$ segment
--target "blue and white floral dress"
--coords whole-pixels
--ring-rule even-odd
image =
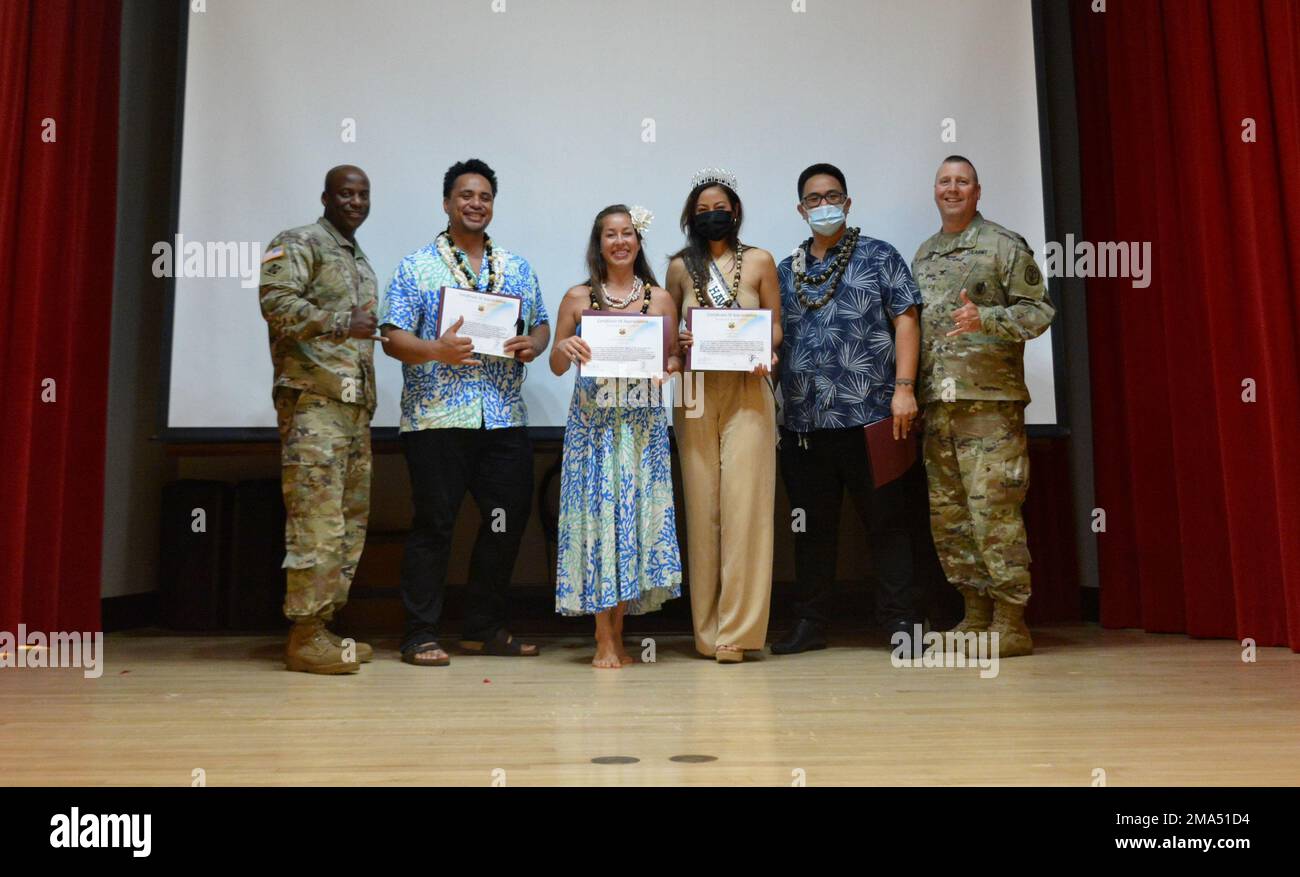
[[[677,537],[668,433],[668,415],[650,382],[577,377],[565,431],[562,462],[556,602],[557,612],[564,615],[591,615],[627,601],[627,614],[636,615],[657,610],[665,601],[681,596],[682,568]]]

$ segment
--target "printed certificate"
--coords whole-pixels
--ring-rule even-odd
[[[464,322],[457,334],[471,339],[474,353],[503,357],[507,356],[503,348],[505,342],[519,334],[519,322],[522,302],[520,298],[501,294],[472,291],[451,287],[442,287],[438,326],[439,337],[460,318],[464,316]]]
[[[581,336],[591,349],[592,361],[580,365],[579,374],[584,377],[648,378],[663,376],[665,367],[667,326],[664,317],[656,315],[626,315],[594,310],[585,310],[581,322]]]
[[[771,365],[772,312],[767,309],[738,309],[692,308],[687,311],[687,327],[693,336],[693,343],[689,349],[686,368],[690,370],[751,372],[759,365]]]

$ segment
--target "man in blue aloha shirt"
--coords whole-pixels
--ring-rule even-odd
[[[482,518],[472,555],[462,630],[462,647],[489,655],[534,656],[539,648],[514,639],[507,628],[507,590],[530,511],[533,480],[533,458],[522,391],[527,365],[545,350],[550,340],[549,320],[537,278],[526,260],[495,245],[487,235],[498,187],[495,173],[484,161],[472,159],[452,165],[444,177],[442,196],[449,228],[399,264],[389,285],[380,324],[386,353],[403,363],[400,436],[411,480],[414,516],[402,563],[401,586],[408,619],[401,647],[403,661],[420,666],[448,665],[449,657],[438,641],[453,527],[466,490],[474,497]],[[505,343],[506,357],[473,354],[471,339],[458,334],[462,319],[438,332],[442,287],[497,293],[521,298],[519,334]]]
[[[913,633],[912,625],[921,620],[914,591],[910,525],[912,495],[919,489],[918,468],[879,488],[874,488],[863,426],[892,417],[895,439],[907,438],[917,413],[914,388],[919,352],[919,310],[922,299],[904,258],[890,245],[845,226],[851,203],[843,173],[831,164],[815,164],[798,177],[799,212],[809,224],[813,235],[778,265],[784,335],[780,381],[784,403],[780,445],[781,471],[793,511],[802,512],[802,527],[795,527],[797,623],[785,640],[772,644],[773,654],[789,654],[826,647],[825,631],[831,617],[841,511],[845,489],[867,529],[871,563],[878,583],[877,614],[892,629]]]

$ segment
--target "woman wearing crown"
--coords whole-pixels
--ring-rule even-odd
[[[680,596],[682,569],[677,539],[666,410],[656,402],[658,391],[638,380],[609,393],[612,380],[579,376],[576,380],[565,432],[562,462],[556,597],[557,612],[567,615],[595,615],[596,634],[595,668],[617,668],[633,662],[622,642],[623,617],[657,610],[666,600]],[[575,363],[590,362],[591,349],[581,336],[581,315],[587,309],[616,313],[661,315],[674,326],[677,312],[668,293],[659,286],[642,248],[642,234],[652,217],[642,208],[620,205],[607,207],[595,217],[587,250],[588,282],[569,289],[561,304],[550,362],[553,373],[561,376]],[[669,373],[681,368],[675,355],[670,355],[664,366]]]
[[[768,251],[742,244],[738,237],[744,214],[733,175],[712,167],[696,174],[679,221],[687,242],[670,260],[666,285],[683,318],[690,308],[762,308],[772,311],[772,363],[757,366],[752,373],[715,371],[682,375],[691,387],[702,386],[701,399],[689,410],[675,405],[674,418],[686,503],[690,597],[697,652],[723,663],[741,662],[745,651],[762,649],[766,638],[771,590],[776,433],[774,396],[768,376],[776,361],[781,339],[780,292],[774,259]],[[683,324],[679,340],[683,352],[694,340]]]

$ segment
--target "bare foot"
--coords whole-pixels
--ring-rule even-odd
[[[621,659],[617,649],[612,643],[606,643],[598,641],[596,652],[592,662],[594,668],[617,669],[622,667],[624,663]]]
[[[610,621],[611,633],[615,648],[622,665],[626,666],[635,662],[633,658],[627,653],[623,638],[623,623],[627,610],[627,602],[620,602],[610,613]]]
[[[595,627],[596,653],[592,663],[595,668],[620,669],[625,663],[621,636],[619,632],[617,619],[620,614],[620,606],[599,612],[595,616]]]
[[[437,649],[427,650],[416,653],[417,660],[438,660],[447,659],[449,656],[447,652],[440,648]]]

